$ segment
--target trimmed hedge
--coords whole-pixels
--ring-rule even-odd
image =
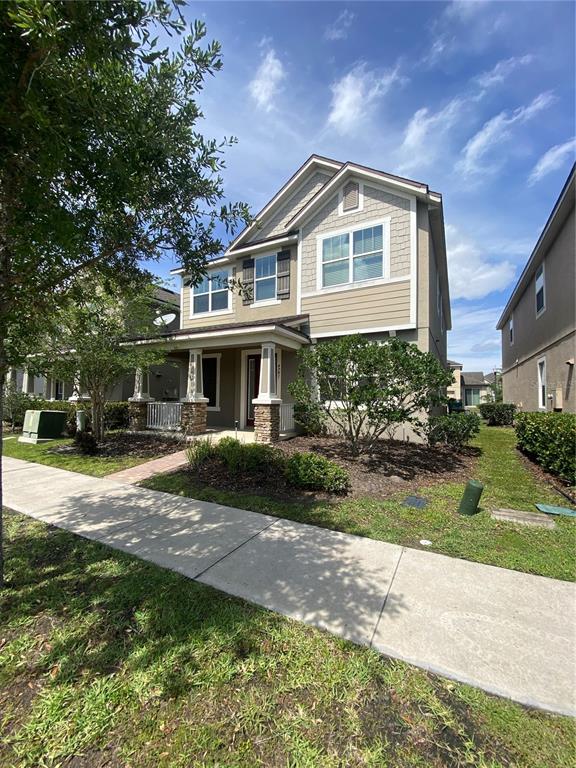
[[[313,490],[321,490],[341,494],[349,488],[349,478],[347,472],[337,464],[318,454],[307,452],[293,453],[289,458],[279,449],[270,445],[254,443],[245,444],[233,438],[226,437],[214,445],[210,438],[195,440],[187,450],[187,457],[192,469],[198,469],[205,463],[215,458],[222,460],[230,473],[234,475],[242,474],[254,477],[274,476],[274,473],[284,474],[289,484],[295,487]]]
[[[473,437],[479,433],[481,424],[480,417],[477,413],[468,411],[463,413],[453,413],[448,415],[436,416],[430,417],[427,425],[426,432],[429,445],[434,446],[438,444],[444,444],[455,450],[459,450],[470,441]]]
[[[518,448],[526,454],[546,470],[557,476],[570,485],[576,485],[576,414],[548,412],[518,413],[515,420],[515,425]]]
[[[76,429],[76,409],[85,410],[87,417],[87,429],[90,429],[91,415],[91,403],[86,401],[79,403],[63,400],[48,400],[22,393],[6,394],[4,402],[6,412],[4,419],[14,427],[22,427],[26,410],[55,410],[67,412],[66,431],[70,436],[74,436]],[[105,404],[104,419],[106,429],[126,429],[129,425],[129,403],[124,401],[112,401]]]
[[[508,403],[481,403],[478,407],[481,415],[487,422],[489,426],[512,426],[514,422],[514,418],[516,410],[516,405]]]

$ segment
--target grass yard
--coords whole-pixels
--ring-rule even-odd
[[[383,501],[367,497],[345,500],[307,500],[289,501],[262,495],[236,492],[199,484],[190,471],[158,476],[144,482],[146,487],[215,502],[416,548],[423,548],[419,542],[425,538],[433,543],[428,549],[456,557],[565,580],[576,580],[576,520],[564,517],[556,519],[556,530],[547,530],[491,520],[489,510],[498,507],[533,509],[534,502],[545,502],[567,507],[568,502],[528,467],[516,452],[514,431],[510,428],[484,427],[474,444],[482,450],[472,476],[485,484],[481,512],[470,518],[455,513],[464,488],[464,482],[445,482],[426,486],[416,478],[412,487]],[[403,501],[408,493],[421,495],[429,501],[427,508],[419,509],[404,506]]]
[[[119,449],[119,455],[97,455],[93,456],[76,453],[54,452],[54,449],[72,447],[75,442],[70,438],[52,441],[40,444],[20,443],[17,437],[12,438],[9,434],[3,440],[3,452],[5,456],[57,467],[63,469],[88,475],[99,477],[134,466],[174,451],[181,450],[182,446],[170,441],[165,443],[161,440],[147,439],[146,444],[139,448],[136,435],[134,447],[124,446],[127,450],[124,456]],[[127,433],[109,433],[108,438],[111,442]],[[154,442],[159,446],[154,450]]]
[[[223,594],[174,573],[14,513],[7,513],[7,587],[0,595],[0,767],[5,768],[199,768],[207,766],[226,768],[314,768],[474,766],[478,768],[569,768],[576,748],[574,724],[571,720],[531,710],[403,664]]]

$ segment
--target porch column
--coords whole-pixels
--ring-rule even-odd
[[[202,356],[202,348],[189,349],[189,356],[186,383],[186,396],[182,398],[181,413],[181,424],[183,432],[188,435],[202,434],[206,431],[207,423],[207,410],[208,398],[204,398],[203,389]]]
[[[45,400],[54,400],[54,385],[55,383],[53,377],[45,377]]]
[[[68,399],[69,402],[78,402],[91,399],[87,393],[82,394],[81,373],[77,372],[74,377],[72,386],[73,388],[72,395]]]
[[[5,380],[5,387],[16,390],[17,388],[17,369],[13,367],[10,367],[7,372]]]
[[[22,393],[30,395],[34,395],[34,376],[28,369],[24,369],[23,375],[22,388]]]
[[[148,372],[139,367],[135,372],[134,389],[133,396],[128,398],[129,404],[129,428],[135,431],[142,431],[146,429],[147,423],[147,404],[153,400],[149,395]]]
[[[254,407],[254,425],[256,442],[271,443],[279,440],[280,432],[280,406],[282,401],[277,392],[276,351],[276,345],[271,342],[264,342],[261,348],[261,360],[259,390],[258,397],[253,400]]]

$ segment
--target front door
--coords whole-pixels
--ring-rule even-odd
[[[247,355],[247,386],[246,390],[247,396],[246,411],[247,417],[246,422],[247,426],[254,426],[254,410],[253,399],[257,398],[259,391],[260,367],[261,359],[259,354],[255,355]]]

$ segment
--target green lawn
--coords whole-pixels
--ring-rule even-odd
[[[267,768],[432,767],[469,765],[478,768],[558,768],[571,766],[576,745],[573,721],[529,709],[422,671],[230,597],[174,573],[14,513],[7,513],[7,587],[0,595],[0,760],[1,768],[95,768],[204,768]]]
[[[485,484],[481,512],[472,517],[459,516],[456,512],[463,490],[463,484],[447,483],[428,487],[415,485],[411,492],[424,496],[430,502],[425,509],[419,510],[402,505],[407,492],[389,500],[381,501],[368,498],[328,502],[301,502],[281,501],[261,496],[220,490],[196,484],[191,474],[185,471],[153,478],[145,482],[146,487],[260,512],[372,538],[419,548],[421,539],[431,540],[432,544],[428,549],[457,557],[565,580],[576,580],[576,520],[564,517],[556,519],[556,530],[548,530],[493,521],[488,510],[498,507],[533,509],[535,501],[567,506],[566,500],[538,478],[522,462],[516,452],[514,431],[508,428],[484,427],[475,443],[482,450],[476,470],[476,478]]]
[[[109,457],[82,455],[55,454],[50,452],[52,448],[63,445],[72,445],[73,439],[54,440],[49,443],[39,444],[19,443],[17,437],[13,439],[9,436],[3,440],[3,453],[7,456],[28,461],[54,466],[66,470],[99,477],[151,460],[151,457],[126,456],[122,457]]]

